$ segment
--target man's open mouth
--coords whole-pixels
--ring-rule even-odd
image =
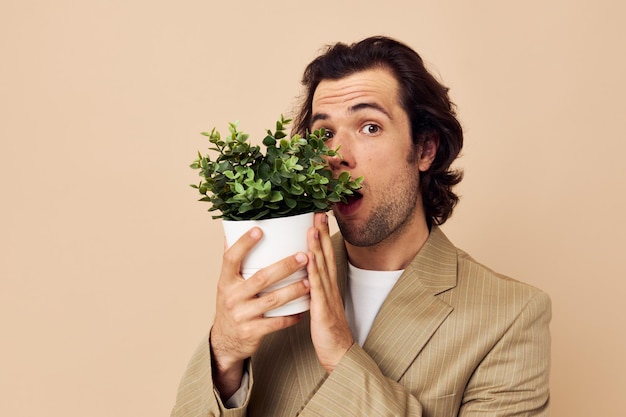
[[[337,203],[334,208],[340,213],[344,215],[348,215],[354,213],[359,207],[362,200],[363,196],[360,192],[355,191],[353,195],[346,197],[346,203]]]
[[[363,196],[362,194],[356,191],[354,191],[354,194],[346,197],[346,203],[343,204],[349,205],[353,203],[358,200],[360,200]]]

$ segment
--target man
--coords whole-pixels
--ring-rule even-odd
[[[331,147],[341,146],[341,158],[330,159],[330,166],[337,175],[343,171],[366,178],[358,195],[333,209],[342,234],[330,238],[326,214],[318,213],[308,236],[309,252],[296,254],[243,281],[239,271],[242,258],[261,236],[255,228],[225,252],[219,280],[215,320],[209,336],[195,353],[181,384],[172,416],[492,416],[545,416],[548,412],[549,337],[550,303],[548,296],[534,288],[489,270],[452,245],[438,227],[448,219],[458,199],[451,189],[462,177],[449,167],[462,148],[462,132],[445,88],[426,71],[420,57],[407,46],[386,37],[373,37],[349,46],[336,43],[307,67],[303,79],[307,93],[295,126],[301,132],[325,127]],[[263,318],[263,312],[308,293],[311,297],[310,311],[296,317]],[[255,296],[260,290],[307,264],[308,279],[262,297]]]

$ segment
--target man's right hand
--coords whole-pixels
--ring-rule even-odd
[[[261,296],[257,296],[262,290],[306,266],[308,257],[303,253],[298,253],[260,270],[245,281],[240,272],[243,259],[250,250],[262,237],[262,231],[254,227],[224,252],[221,272],[217,287],[216,316],[210,335],[213,363],[213,374],[214,384],[225,401],[240,387],[245,362],[258,348],[265,335],[296,324],[302,315],[279,317],[264,317],[263,313],[307,294],[309,290],[301,281]]]

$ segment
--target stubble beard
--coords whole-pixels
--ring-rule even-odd
[[[385,189],[374,206],[368,219],[360,224],[354,224],[336,216],[338,226],[345,241],[354,246],[361,247],[369,247],[377,245],[393,236],[397,236],[414,221],[416,205],[421,204],[419,185],[419,176],[417,172],[395,187]]]

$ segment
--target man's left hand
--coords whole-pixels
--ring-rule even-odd
[[[311,322],[311,337],[319,362],[329,373],[333,371],[341,359],[354,342],[346,317],[342,299],[337,282],[336,266],[333,249],[330,237],[327,214],[323,213],[316,213],[314,225],[308,232],[309,259],[307,269],[311,300],[310,312]]]

